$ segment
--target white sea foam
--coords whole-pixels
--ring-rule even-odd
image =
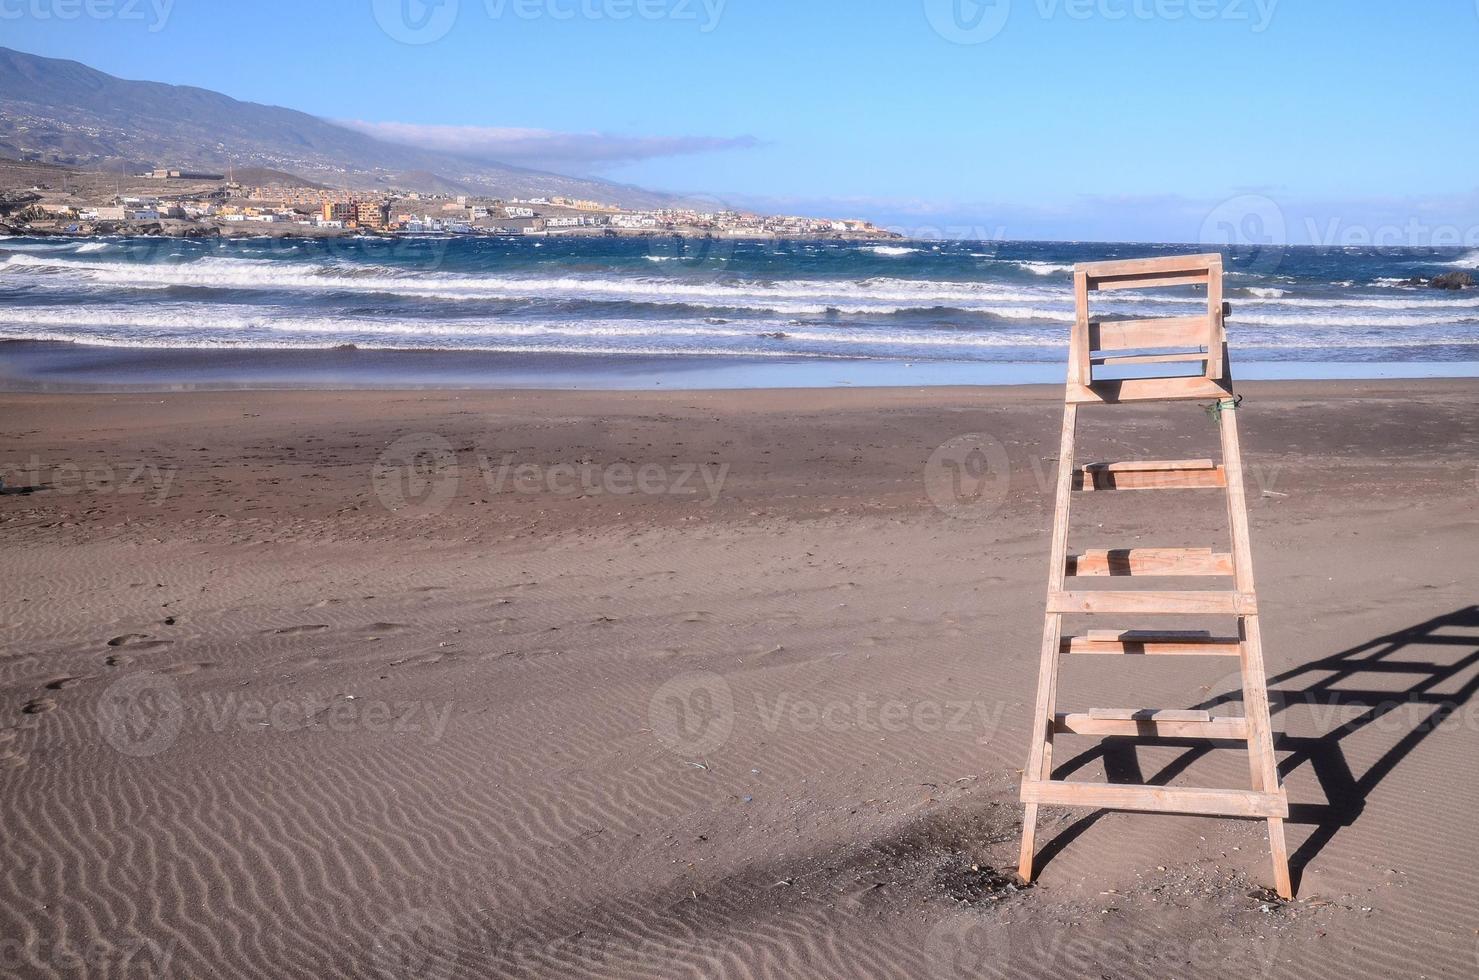
[[[153,346],[331,346],[347,343],[363,346],[652,352],[799,353],[814,356],[923,356],[985,358],[993,349],[1062,347],[1074,315],[1071,295],[1057,282],[918,280],[886,275],[865,279],[715,279],[614,273],[461,272],[342,261],[304,262],[211,255],[184,262],[133,261],[124,256],[75,258],[51,250],[11,249],[0,267],[0,287],[47,295],[47,305],[8,304],[0,310],[2,336]],[[1331,295],[1298,295],[1265,284],[1236,300],[1232,328],[1237,343],[1260,347],[1330,349],[1479,343],[1479,295],[1360,288]],[[1203,300],[1168,295],[1115,293],[1095,297],[1095,314],[1131,317],[1197,312]],[[216,294],[151,296],[173,286],[229,291],[232,302],[213,302]],[[1017,261],[1044,275],[1070,266]],[[475,301],[505,300],[514,306],[479,308]],[[358,307],[385,311],[382,315],[340,313]],[[398,304],[396,298],[457,305]],[[621,316],[627,303],[652,307]],[[611,305],[587,312],[587,302]],[[757,337],[780,330],[784,339]],[[646,256],[656,263],[679,256]]]
[[[1039,261],[1015,261],[1014,264],[1025,270],[1041,276],[1046,276],[1064,273],[1071,273],[1074,267],[1070,264],[1062,264]]]
[[[10,311],[0,318],[0,340],[69,341],[96,345],[158,348],[285,347],[330,348],[347,344],[368,348],[550,351],[554,352],[767,354],[821,356],[895,356],[903,350],[922,356],[985,357],[990,350],[1008,348],[1054,348],[1065,344],[1065,331],[979,334],[917,330],[871,331],[867,329],[793,328],[781,323],[762,321],[716,326],[697,321],[674,323],[648,320],[527,322],[483,321],[444,323],[338,318],[200,316],[186,311],[155,313],[137,311]]]

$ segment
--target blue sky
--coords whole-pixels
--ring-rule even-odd
[[[1474,0],[994,0],[440,0],[351,0],[339,3],[265,0],[0,0],[0,44],[50,56],[74,58],[119,76],[192,84],[337,119],[389,125],[397,138],[468,145],[539,165],[773,209],[867,216],[908,230],[977,237],[1207,240],[1208,228],[1281,230],[1287,240],[1339,244],[1395,234],[1411,245],[1479,226],[1479,134],[1470,104],[1479,90],[1479,4]]]

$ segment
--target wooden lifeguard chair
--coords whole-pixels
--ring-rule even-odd
[[[1021,801],[1026,804],[1019,873],[1032,880],[1038,806],[1049,805],[1267,819],[1277,894],[1292,897],[1283,824],[1289,809],[1274,757],[1237,423],[1237,406],[1227,361],[1220,254],[1079,264],[1074,270],[1076,321],[1072,329],[1038,689],[1029,759],[1023,774]],[[1066,714],[1056,711],[1059,658],[1082,655],[1172,655],[1239,658],[1245,717],[1215,717],[1206,711],[1146,708],[1102,709]],[[1245,741],[1251,768],[1251,789],[1216,789],[1053,780],[1052,749],[1056,734]],[[1224,489],[1231,537],[1229,553],[1197,548],[1126,548],[1069,553],[1070,503],[1075,492],[1189,489]],[[1223,459],[1074,463],[1075,431],[1079,407],[1208,399],[1221,436]],[[1088,306],[1092,292],[1185,285],[1205,287],[1206,314],[1125,321],[1092,320]],[[1236,635],[1219,636],[1207,631],[1119,628],[1064,635],[1065,614],[1126,617],[1197,614],[1236,617]],[[1066,579],[1102,576],[1205,576],[1231,579],[1231,589],[1186,591],[1077,590]],[[1101,379],[1105,367],[1147,365],[1154,372],[1173,362],[1200,362],[1199,374]]]

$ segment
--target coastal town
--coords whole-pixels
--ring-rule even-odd
[[[678,205],[635,211],[611,203],[555,196],[520,199],[394,189],[368,190],[334,188],[294,180],[291,175],[267,173],[261,182],[250,182],[232,174],[213,174],[158,168],[122,177],[92,174],[91,180],[68,179],[74,172],[43,173],[0,194],[0,233],[74,235],[136,234],[187,237],[231,236],[454,235],[549,236],[569,235],[608,236],[679,235],[748,239],[799,238],[886,239],[902,237],[864,220],[765,215],[717,206]]]

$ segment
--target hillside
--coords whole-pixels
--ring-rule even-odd
[[[229,167],[286,171],[329,186],[396,187],[429,191],[466,191],[507,197],[562,196],[597,199],[632,207],[663,206],[673,197],[605,181],[564,176],[392,144],[296,110],[241,101],[206,89],[116,78],[77,62],[42,57],[0,47],[0,156],[99,170],[136,171],[155,166],[221,171]]]

